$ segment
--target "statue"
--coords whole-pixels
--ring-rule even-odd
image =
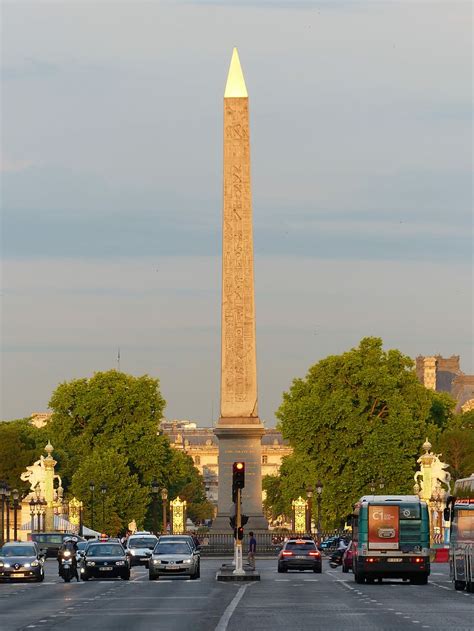
[[[41,454],[40,458],[31,465],[26,467],[26,471],[20,475],[21,480],[29,482],[30,486],[30,492],[36,492],[39,486],[39,492],[40,497],[44,497],[45,493],[45,485],[46,475],[45,458]],[[54,474],[53,480],[59,480],[59,487],[62,487],[62,482],[61,478],[58,474]]]

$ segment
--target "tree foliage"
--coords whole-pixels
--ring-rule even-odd
[[[98,488],[104,482],[109,488],[106,501],[115,507],[111,514],[115,523],[120,523],[124,529],[133,517],[139,526],[152,523],[150,489],[151,481],[155,478],[160,487],[168,487],[170,499],[184,493],[189,494],[192,503],[198,504],[205,500],[203,480],[190,458],[172,448],[167,437],[158,433],[159,423],[162,418],[165,402],[160,392],[159,381],[148,376],[134,377],[121,372],[112,371],[96,373],[92,378],[83,378],[60,384],[52,395],[49,405],[53,412],[48,428],[48,434],[59,456],[60,470],[65,488],[72,484],[73,492],[82,494],[77,497],[90,501],[88,486],[92,479]],[[119,484],[116,475],[109,485],[106,479],[108,468],[101,468],[105,457],[119,464],[118,469],[128,482],[128,487]],[[125,492],[127,488],[133,489],[133,493]]]
[[[29,486],[27,482],[22,482],[20,479],[21,472],[25,471],[26,467],[39,458],[40,453],[46,444],[43,432],[30,424],[30,418],[24,418],[0,423],[0,480],[3,480],[9,484],[11,488],[15,487],[22,491],[27,491]]]
[[[380,338],[363,338],[358,347],[340,355],[327,357],[310,368],[304,379],[295,379],[289,391],[283,394],[283,401],[277,413],[279,427],[294,449],[294,454],[286,459],[281,470],[281,501],[287,506],[290,497],[303,492],[307,483],[314,485],[318,477],[323,483],[323,513],[326,526],[338,525],[341,519],[351,511],[353,503],[363,494],[369,491],[371,480],[382,481],[388,493],[411,493],[416,459],[425,436],[432,405],[432,394],[420,384],[414,372],[412,360],[397,350],[384,351]]]

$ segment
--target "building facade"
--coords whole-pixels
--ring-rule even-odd
[[[198,428],[194,422],[179,420],[163,421],[160,426],[160,430],[168,436],[171,444],[175,448],[181,450],[191,457],[196,467],[203,476],[205,484],[207,497],[213,504],[217,504],[218,494],[218,459],[219,451],[217,438],[213,432],[213,428]],[[283,457],[291,454],[293,450],[282,436],[280,432],[274,429],[266,429],[262,441],[262,447],[261,464],[262,476],[269,475],[277,475],[279,471]]]
[[[474,375],[467,375],[460,369],[460,356],[456,355],[446,358],[440,355],[428,356],[420,356],[416,357],[416,372],[419,380],[428,388],[440,392],[448,392],[456,401],[456,412],[465,412],[474,409]]]

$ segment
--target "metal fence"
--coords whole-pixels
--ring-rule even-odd
[[[198,534],[201,546],[201,554],[203,557],[232,556],[234,551],[234,538],[232,532],[211,532],[204,534]],[[302,537],[302,533],[281,532],[272,531],[268,532],[256,532],[255,537],[257,541],[257,556],[277,557],[285,538]],[[248,547],[248,533],[245,533],[243,542],[244,550]],[[321,540],[338,533],[321,533]],[[312,538],[316,539],[314,534]]]

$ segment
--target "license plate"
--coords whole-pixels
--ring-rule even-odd
[[[24,577],[24,573],[12,573],[10,576],[13,578],[17,578]]]
[[[403,558],[387,558],[387,561],[390,562],[402,562],[403,560]]]
[[[178,569],[179,567],[179,565],[175,564],[168,564],[167,567],[167,569]]]
[[[110,567],[100,567],[99,570],[102,571],[110,571],[114,568]]]
[[[297,559],[305,559],[306,557],[302,555],[298,555],[294,557]]]

